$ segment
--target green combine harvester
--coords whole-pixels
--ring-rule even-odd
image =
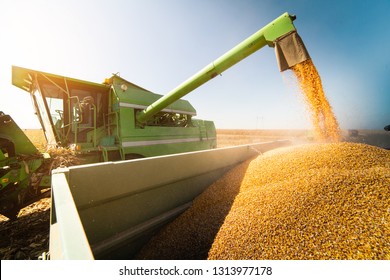
[[[196,111],[189,102],[181,98],[255,52],[266,46],[274,47],[280,71],[310,58],[293,24],[295,17],[285,13],[220,57],[165,95],[156,94],[115,75],[100,84],[18,67],[12,68],[12,83],[30,94],[49,146],[60,147],[70,147],[87,164],[54,170],[51,177],[52,202],[50,240],[50,259],[102,259],[131,258],[147,239],[163,225],[176,217],[191,205],[191,201],[213,182],[234,166],[264,151],[289,144],[289,141],[278,141],[220,149],[216,149],[216,131],[213,121],[195,119]]]
[[[151,92],[116,75],[99,84],[14,66],[12,70],[12,84],[30,93],[33,100],[35,110],[42,126],[49,146],[57,146],[70,147],[85,159],[84,163],[91,163],[139,158],[195,151],[216,148],[216,130],[213,122],[194,118],[196,111],[188,101],[179,99],[266,45],[275,46],[281,71],[309,57],[292,23],[295,18],[286,13],[210,64],[196,74],[164,96]]]

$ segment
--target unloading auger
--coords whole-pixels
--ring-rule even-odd
[[[302,40],[298,34],[293,24],[296,17],[285,13],[249,37],[208,65],[164,96],[150,105],[145,109],[137,113],[137,121],[142,124],[147,120],[170,104],[212,79],[239,62],[265,46],[275,47],[276,56],[280,71],[285,71],[293,66],[310,58]]]

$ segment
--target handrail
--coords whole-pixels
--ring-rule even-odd
[[[94,258],[74,201],[66,178],[65,173],[57,173],[54,170],[52,177],[52,203],[51,212],[50,241],[50,257],[53,259],[86,259],[93,260]],[[51,241],[56,239],[57,243]]]

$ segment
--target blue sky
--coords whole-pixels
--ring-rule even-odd
[[[369,1],[361,0],[297,0],[293,1],[273,0],[196,0],[136,0],[76,1],[0,0],[0,32],[2,44],[0,55],[0,111],[11,114],[21,128],[38,128],[39,124],[27,93],[11,85],[11,65],[97,82],[101,82],[112,74],[119,72],[122,77],[156,93],[165,94],[192,75],[284,12],[297,15],[297,19],[294,23],[306,46],[321,76],[326,94],[342,129],[381,129],[390,122],[390,55],[390,25],[388,17],[390,0]],[[280,73],[277,66],[273,48],[265,47],[185,97],[197,108],[198,118],[213,120],[218,128],[267,129],[307,129],[311,127],[306,108],[291,71]]]

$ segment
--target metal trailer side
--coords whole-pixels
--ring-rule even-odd
[[[118,162],[111,162],[72,167],[54,170],[52,176],[52,202],[50,232],[50,259],[132,259],[137,252],[159,228],[173,219],[190,207],[193,199],[230,169],[242,162],[256,156],[265,151],[283,146],[290,145],[290,140],[277,141],[195,152]]]

